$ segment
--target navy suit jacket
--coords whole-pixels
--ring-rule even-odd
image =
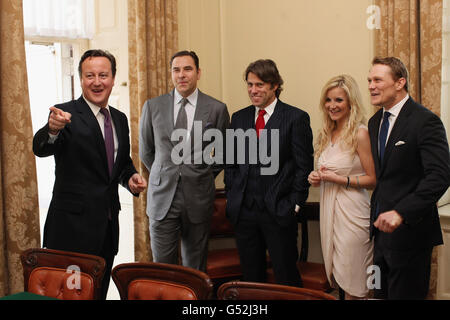
[[[120,206],[118,191],[119,183],[129,190],[128,181],[133,174],[137,172],[130,157],[129,129],[126,115],[113,107],[109,108],[118,139],[118,149],[111,177],[109,176],[104,139],[98,122],[90,108],[81,96],[80,99],[55,106],[72,114],[71,121],[59,134],[54,144],[48,144],[48,123],[35,134],[33,141],[33,151],[36,156],[43,157],[53,155],[55,160],[55,180],[52,197],[45,224],[43,246],[48,248],[72,251],[98,255],[102,248],[110,215],[113,232],[114,242],[113,254],[117,253],[119,232],[118,217]]]
[[[307,178],[309,174],[313,169],[313,157],[312,136],[309,115],[305,112],[295,107],[286,104],[278,100],[273,113],[264,128],[268,133],[268,157],[277,149],[272,148],[271,141],[271,130],[279,129],[279,169],[274,175],[261,175],[260,179],[266,208],[279,224],[286,225],[295,221],[295,204],[302,205],[308,197],[309,185]],[[233,163],[227,163],[225,169],[225,187],[227,194],[227,214],[232,223],[237,223],[245,192],[249,173],[249,162],[238,164],[236,158]],[[246,131],[250,129],[255,129],[255,106],[249,106],[233,114],[231,122],[231,129],[242,129]],[[245,152],[247,160],[249,153],[248,140],[244,150],[235,150],[235,155],[239,152]],[[227,140],[227,149],[231,142]]]
[[[377,179],[377,184],[371,199],[371,217],[370,232],[372,237],[376,231],[373,226],[376,216],[375,210],[378,204],[381,213],[391,210],[395,210],[403,217],[404,221],[393,233],[383,235],[384,246],[391,249],[416,249],[432,247],[443,243],[442,236],[436,203],[449,186],[450,174],[449,148],[444,127],[438,116],[409,98],[401,110],[387,141],[383,163],[379,162],[378,145],[378,136],[380,123],[384,109],[379,110],[369,121],[368,125]]]

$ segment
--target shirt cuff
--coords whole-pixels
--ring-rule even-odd
[[[49,144],[54,144],[57,139],[59,135],[59,131],[58,134],[54,135],[55,134],[48,133],[49,136],[48,141]]]

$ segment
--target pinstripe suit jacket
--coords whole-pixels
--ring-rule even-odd
[[[265,205],[268,211],[281,226],[293,223],[295,204],[302,205],[308,197],[309,185],[307,179],[308,175],[313,169],[313,158],[312,135],[309,116],[306,112],[278,100],[273,113],[265,126],[268,136],[267,154],[270,155],[278,150],[272,145],[271,138],[272,130],[279,130],[278,149],[279,162],[278,171],[274,174],[260,176]],[[249,162],[239,165],[235,159],[233,163],[227,163],[225,170],[225,186],[227,193],[227,215],[233,223],[237,223],[247,185],[249,170]],[[249,106],[233,114],[231,124],[231,129],[241,129],[246,130],[255,128],[255,106]],[[239,152],[245,152],[248,160],[249,146],[247,142],[244,150],[236,150],[235,154]],[[227,145],[231,144],[227,140]]]

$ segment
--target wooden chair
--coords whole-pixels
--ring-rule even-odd
[[[23,268],[24,280],[24,291],[44,296],[65,300],[90,300],[101,299],[101,286],[105,268],[105,262],[103,258],[97,256],[65,251],[37,248],[24,251],[20,257]]]
[[[309,245],[308,221],[314,220],[318,221],[320,216],[320,206],[319,202],[308,202],[302,207],[301,211],[297,216],[298,221],[301,225],[301,248],[299,258],[297,265],[303,281],[304,288],[322,291],[326,292],[330,292],[332,289],[328,281],[324,265],[320,263],[307,262]],[[268,267],[267,277],[267,281],[271,283],[275,282],[273,271],[274,270]]]
[[[217,295],[219,300],[336,300],[336,298],[324,292],[305,288],[301,288],[289,286],[267,283],[243,282],[228,282],[223,284],[219,287]]]
[[[179,265],[149,262],[145,263],[134,262],[117,265],[112,271],[112,278],[119,292],[121,300],[206,300],[211,298],[213,286],[211,281],[207,274],[197,270]]]

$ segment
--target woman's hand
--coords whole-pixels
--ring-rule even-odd
[[[317,172],[319,171],[313,171],[309,174],[308,178],[308,182],[314,187],[316,187],[320,186],[321,178],[319,173]]]
[[[339,183],[340,181],[339,179],[341,178],[342,180],[342,177],[338,175],[331,170],[330,170],[327,168],[322,166],[319,170],[319,175],[321,180],[335,183]]]

